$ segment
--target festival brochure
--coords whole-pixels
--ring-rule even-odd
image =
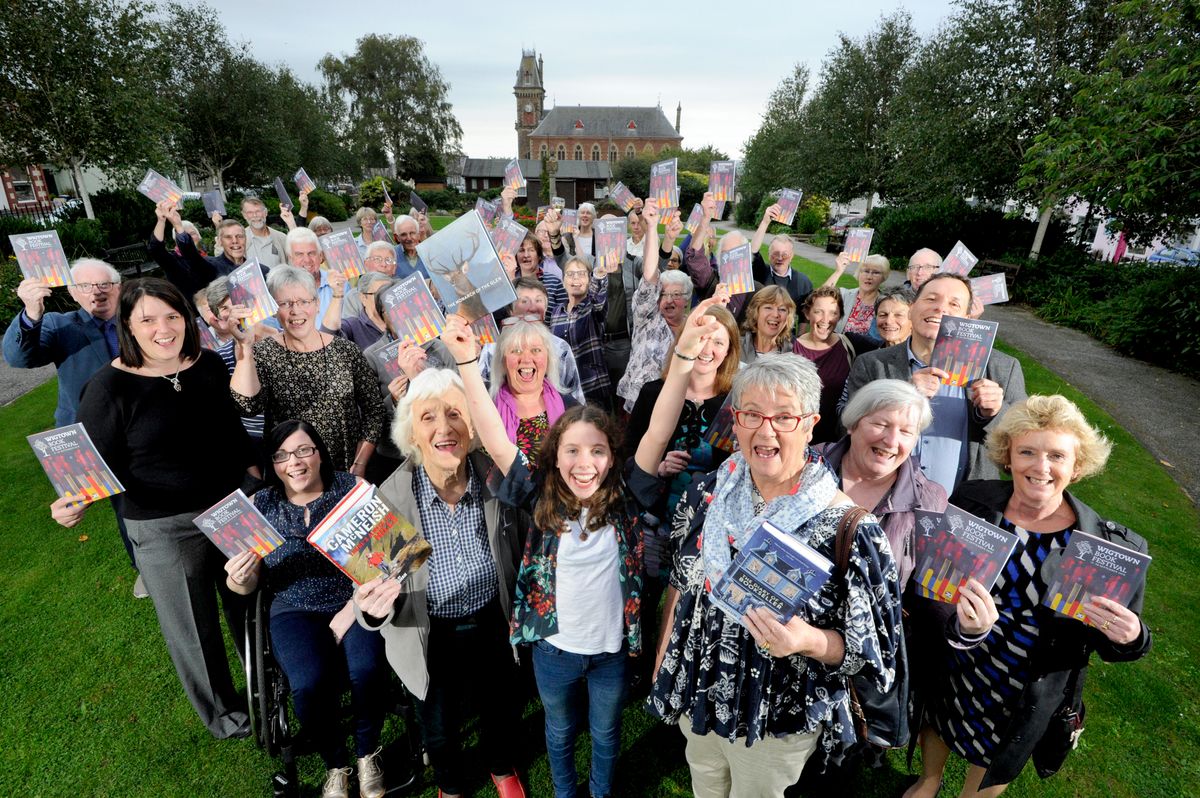
[[[967,386],[984,375],[998,329],[998,323],[950,316],[942,316],[938,334],[931,354],[929,365],[946,371],[949,376],[941,380],[943,384],[961,387]]]
[[[755,292],[755,288],[752,271],[752,259],[749,242],[719,253],[719,260],[718,269],[720,282],[728,287],[731,295]]]
[[[448,312],[458,313],[470,324],[513,302],[516,296],[508,275],[492,242],[483,219],[478,212],[470,211],[417,245],[417,251],[429,274],[437,293]]]
[[[966,277],[978,262],[978,258],[959,240],[943,261],[939,271],[951,273]]]
[[[391,578],[403,579],[420,568],[432,553],[432,546],[419,535],[411,522],[391,509],[370,483],[360,480],[311,532],[306,539],[353,581],[359,585],[381,575]]]
[[[318,240],[325,258],[328,269],[342,272],[347,279],[352,279],[361,275],[365,270],[365,264],[358,246],[349,228],[321,236]]]
[[[1042,602],[1059,614],[1090,624],[1085,607],[1094,596],[1102,596],[1128,607],[1132,600],[1144,583],[1151,556],[1078,530],[1073,529],[1065,547],[1051,552],[1043,566],[1042,573],[1053,576],[1047,580],[1048,588]]]
[[[507,253],[515,256],[525,238],[529,233],[528,229],[511,217],[500,219],[490,233],[492,242],[499,254]]]
[[[716,203],[716,215],[719,219],[723,216],[726,203],[735,199],[736,183],[736,162],[731,160],[711,161],[708,187],[708,191],[712,193]]]
[[[414,191],[410,191],[409,201],[412,208],[419,212],[424,213],[428,212],[428,207],[424,200]],[[386,188],[385,191],[385,200],[389,198],[386,197]]]
[[[510,188],[518,192],[526,187],[527,183],[525,178],[522,173],[518,159],[511,159],[505,167],[504,188]]]
[[[381,241],[394,245],[395,243],[392,238],[386,225],[381,221],[377,220],[372,227],[372,242]]]
[[[239,488],[193,519],[193,523],[217,546],[229,560],[251,549],[261,557],[265,557],[284,543],[283,538]]]
[[[726,452],[733,453],[739,449],[734,431],[734,420],[731,394],[725,400],[718,411],[706,434],[705,439],[712,447]]]
[[[204,205],[205,211],[210,217],[215,213],[223,217],[226,215],[226,205],[219,191],[202,192],[201,199]]]
[[[623,182],[618,182],[613,189],[611,194],[611,198],[626,214],[635,207],[635,197],[630,189],[623,184]]]
[[[152,169],[148,169],[146,174],[138,185],[137,190],[157,204],[165,200],[171,200],[177,209],[182,207],[182,201],[183,191],[177,184]]]
[[[678,158],[672,158],[652,164],[649,187],[649,196],[656,199],[659,210],[677,207],[679,192],[677,177],[678,165]]]
[[[973,278],[969,278],[973,296],[983,305],[988,305],[1002,303],[1009,301],[1006,275],[1002,273],[996,273]]]
[[[699,203],[695,203],[693,208],[685,224],[685,227],[689,234],[694,235],[704,220],[704,212],[702,207]]]
[[[561,197],[551,197],[551,207],[560,212],[565,208],[565,199]]]
[[[228,275],[230,301],[232,305],[242,305],[251,310],[250,315],[239,323],[243,329],[247,329],[274,316],[279,307],[267,287],[261,265],[255,260],[248,260]]]
[[[58,287],[70,285],[73,281],[70,272],[69,263],[56,230],[44,231],[9,235],[9,239],[23,276],[28,279],[43,279],[48,287]]]
[[[848,254],[851,263],[863,263],[868,254],[873,236],[873,229],[862,227],[852,228],[847,231],[843,251]]]
[[[400,348],[405,339],[397,338],[380,349],[375,351],[371,355],[385,375],[388,383],[395,379],[403,374],[398,359]]]
[[[501,204],[499,200],[495,201],[488,201],[479,196],[476,202],[475,208],[485,225],[491,225],[494,221],[499,212]]]
[[[607,218],[596,220],[593,226],[596,256],[595,265],[597,269],[603,268],[608,272],[612,272],[620,268],[626,252],[627,225],[628,221],[625,217]]]
[[[776,203],[780,206],[780,212],[776,221],[780,223],[788,226],[792,225],[795,215],[803,196],[803,192],[795,189],[781,189]]]
[[[984,521],[952,505],[948,505],[943,513],[915,509],[916,527],[914,579],[918,593],[924,597],[951,604],[959,602],[959,592],[969,578],[975,578],[987,591],[991,590],[1017,544],[1017,536]]]
[[[544,220],[546,215],[549,210],[551,210],[551,206],[547,205],[541,205],[537,207],[536,214],[536,222],[540,223],[540,222]]]
[[[675,222],[680,219],[681,214],[678,208],[667,208],[662,211],[659,218],[659,222],[666,230]]]
[[[293,175],[293,180],[298,190],[302,195],[313,191],[316,187],[315,183],[308,175],[305,169],[302,167]]]
[[[392,199],[387,189],[386,180],[384,180],[381,185],[382,192],[385,205],[392,205]]]
[[[85,505],[124,492],[123,486],[101,456],[81,422],[58,428],[28,436],[27,440],[33,449],[59,498],[69,495],[76,497]]]
[[[221,342],[211,327],[201,319],[197,318],[196,322],[198,329],[201,348],[208,349],[214,351],[220,348]]]
[[[294,205],[280,177],[276,176],[274,180],[274,186],[281,209],[283,208],[292,209]]]
[[[500,332],[493,315],[488,313],[471,323],[470,327],[475,335],[477,341],[480,345],[493,344],[498,340]]]
[[[444,328],[446,320],[420,272],[415,273],[384,290],[382,301],[385,314],[397,339],[408,340],[417,345],[421,345],[439,336]]]
[[[764,608],[771,612],[780,623],[786,623],[811,599],[832,576],[834,566],[830,560],[803,542],[777,527],[769,521],[764,520],[733,558],[729,566],[711,590],[711,601],[732,619],[745,625],[744,616],[750,608]]]
[[[578,233],[578,211],[575,209],[563,209],[560,213],[562,224],[561,233]]]

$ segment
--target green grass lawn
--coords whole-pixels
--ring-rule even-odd
[[[132,577],[108,506],[95,506],[77,529],[63,530],[48,518],[52,491],[24,437],[52,426],[56,384],[53,380],[0,411],[0,517],[6,518],[5,553],[0,571],[0,680],[7,698],[0,704],[0,781],[6,793],[27,796],[221,796],[266,796],[275,764],[249,741],[211,740],[185,699],[163,645],[151,603],[131,598]],[[1013,796],[1179,796],[1200,794],[1200,678],[1195,660],[1200,614],[1194,566],[1200,561],[1200,518],[1163,468],[1107,415],[1059,378],[1015,351],[1022,361],[1030,392],[1061,392],[1076,402],[1117,444],[1106,472],[1078,486],[1077,494],[1102,514],[1130,526],[1148,539],[1153,557],[1144,616],[1156,635],[1153,652],[1139,663],[1108,665],[1094,659],[1086,690],[1088,730],[1061,774],[1043,783],[1029,768],[1007,793]],[[626,712],[619,795],[690,795],[680,733],[654,721],[636,705]],[[535,702],[530,704],[522,733],[528,742],[531,795],[552,795]],[[893,755],[891,769],[852,778],[844,795],[893,796],[903,778],[902,756]],[[302,777],[310,785],[320,784],[320,761],[311,756],[303,763]],[[946,795],[961,786],[962,767],[949,769]],[[818,283],[828,271],[814,262],[798,264]],[[587,755],[582,745],[578,758],[583,773]],[[435,795],[428,782],[417,795]],[[477,794],[495,795],[489,782]],[[204,445],[202,441],[177,441],[180,446]]]

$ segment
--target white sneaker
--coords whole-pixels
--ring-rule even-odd
[[[133,588],[133,596],[137,599],[149,598],[149,594],[141,574],[139,573],[135,581]]]

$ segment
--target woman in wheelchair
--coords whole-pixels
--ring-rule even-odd
[[[306,537],[358,480],[347,472],[335,472],[325,445],[317,431],[305,421],[289,420],[274,427],[263,444],[269,461],[265,470],[265,488],[254,495],[254,503],[285,541],[264,559],[249,550],[226,563],[228,588],[247,596],[262,584],[270,597],[270,632],[274,655],[287,678],[297,716],[314,741],[328,771],[321,798],[347,798],[351,771],[345,733],[339,721],[341,673],[349,676],[360,797],[375,798],[384,794],[383,773],[378,760],[385,705],[378,697],[386,691],[387,675],[382,637],[356,624],[352,602],[354,584],[306,541]]]

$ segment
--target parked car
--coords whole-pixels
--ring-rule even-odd
[[[1181,247],[1166,247],[1148,255],[1147,263],[1156,264],[1171,265],[1200,266],[1200,250]]]
[[[829,233],[825,248],[826,252],[836,254],[843,250],[847,231],[852,228],[863,226],[865,220],[865,216],[854,214],[839,216],[829,227]]]

